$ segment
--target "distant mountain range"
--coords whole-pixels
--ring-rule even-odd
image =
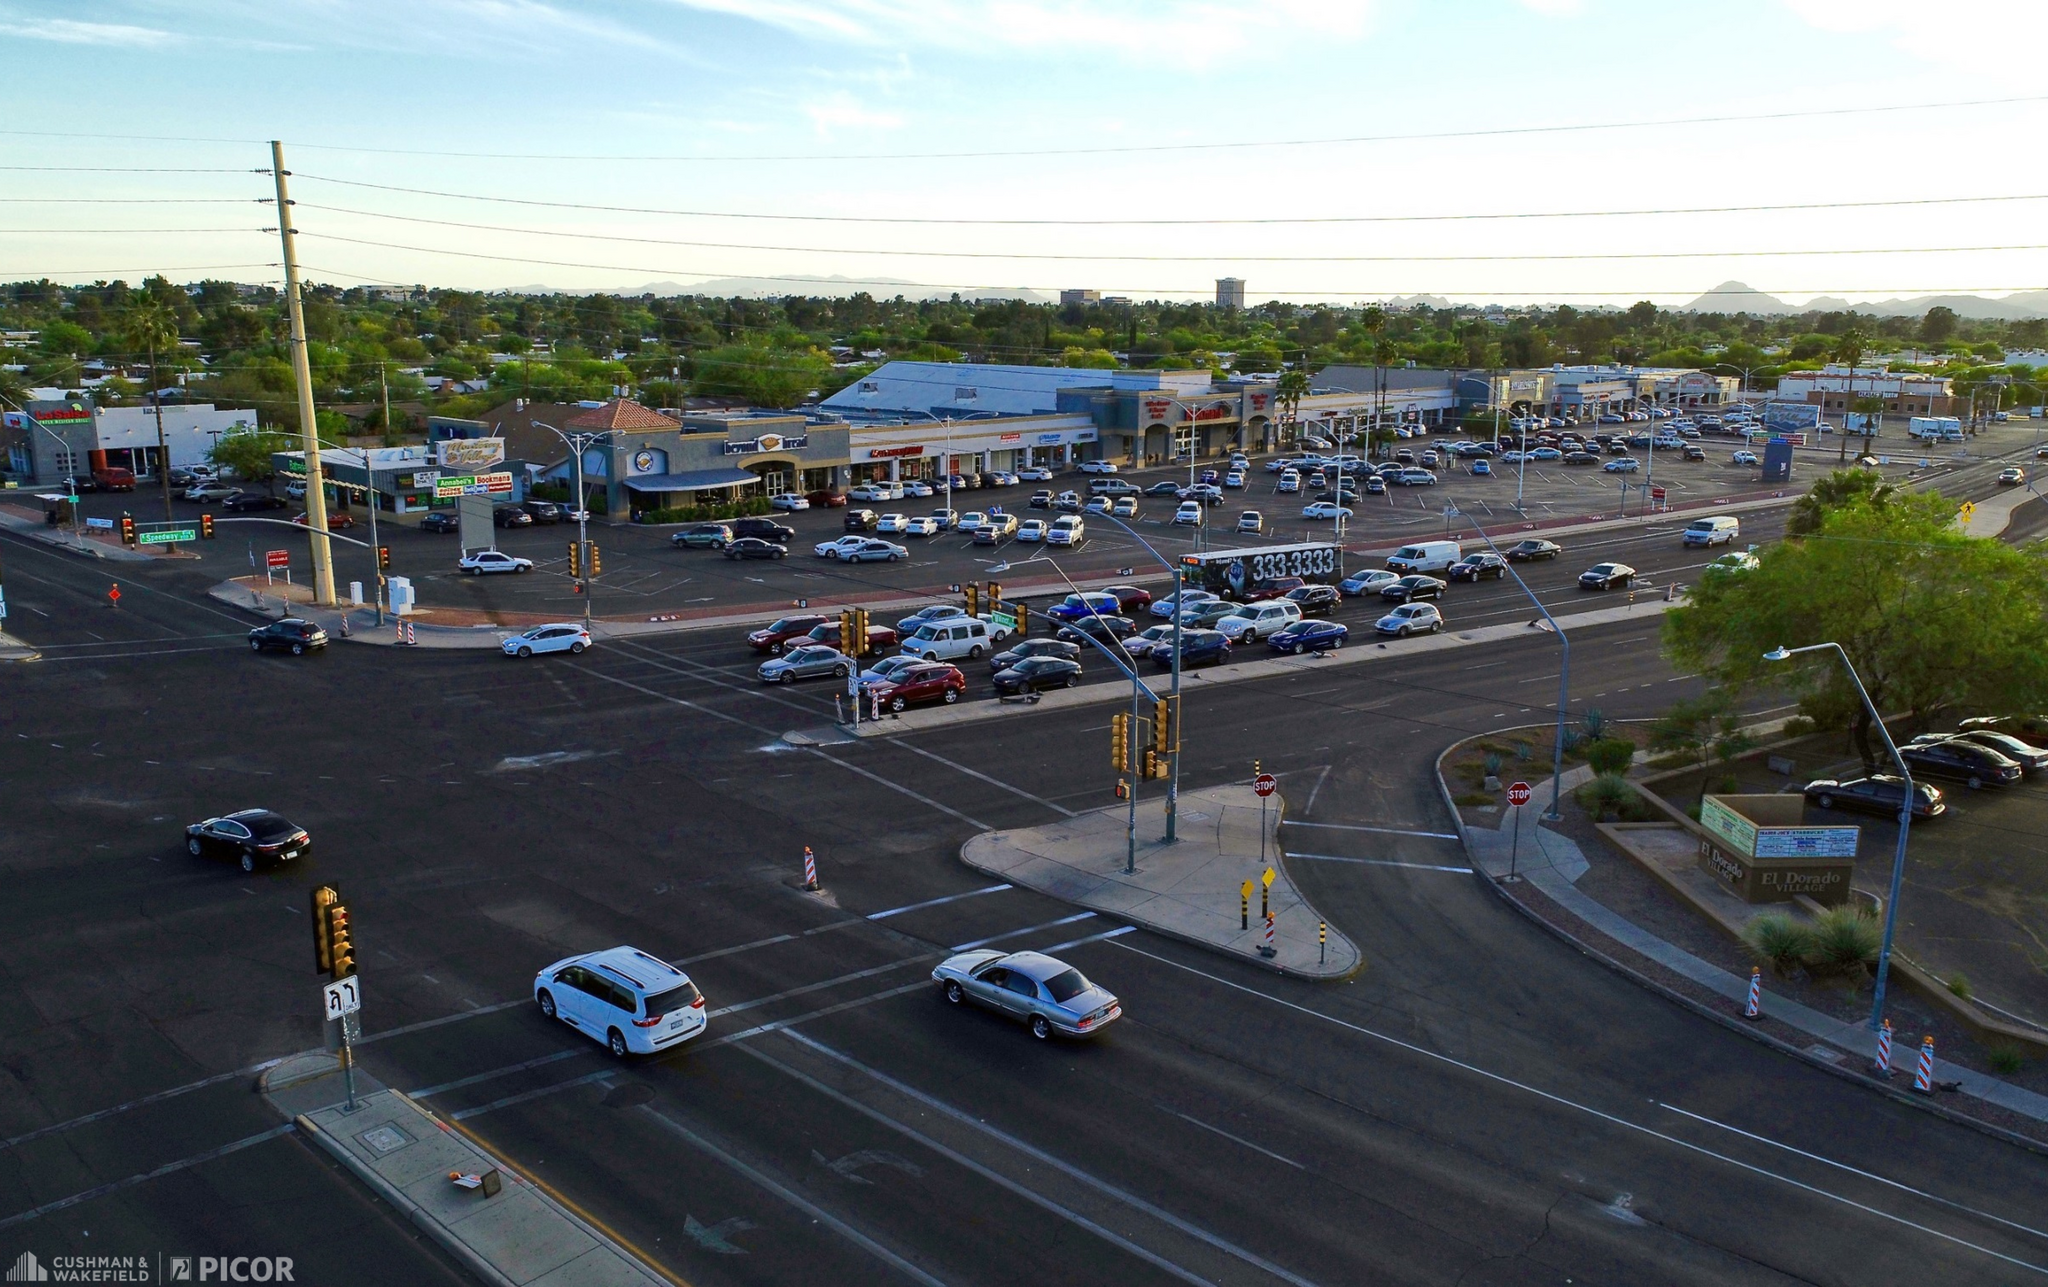
[[[1028,289],[995,287],[962,289],[936,287],[899,279],[853,279],[842,276],[814,277],[727,277],[686,284],[666,280],[629,287],[576,289],[542,285],[526,285],[507,288],[511,293],[584,295],[601,293],[627,297],[650,295],[661,297],[692,295],[720,298],[765,298],[797,295],[839,297],[865,292],[878,298],[947,299],[957,293],[964,300],[1021,300],[1032,303],[1051,302],[1049,295]]]
[[[1973,295],[1935,295],[1855,303],[1823,295],[1798,306],[1735,281],[1729,280],[1672,311],[1747,313],[1754,315],[1780,315],[1819,311],[1853,310],[1865,314],[1919,316],[1934,306],[1945,306],[1964,317],[2011,320],[2048,316],[2048,290],[2023,291],[1996,299]]]

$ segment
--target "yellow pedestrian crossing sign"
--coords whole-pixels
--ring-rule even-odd
[[[1962,524],[1967,525],[1972,521],[1976,508],[1974,502],[1966,501],[1959,506],[1958,513],[1958,519]]]

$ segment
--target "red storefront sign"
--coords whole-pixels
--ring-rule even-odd
[[[883,459],[916,457],[924,455],[925,448],[921,445],[915,446],[870,449],[868,453],[870,459]]]

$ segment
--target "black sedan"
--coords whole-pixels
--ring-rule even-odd
[[[1866,777],[1843,780],[1821,779],[1809,783],[1804,789],[1805,798],[1823,809],[1845,808],[1896,818],[1904,795],[1905,779],[1893,774],[1879,774]],[[1931,818],[1945,812],[1946,807],[1941,791],[1930,785],[1915,782],[1913,816],[1918,819]]]
[[[1468,556],[1448,569],[1447,579],[1454,582],[1467,580],[1475,582],[1484,579],[1503,579],[1507,573],[1506,561],[1499,555],[1489,552],[1480,552]]]
[[[1165,496],[1170,495],[1177,496],[1184,486],[1171,480],[1157,482],[1144,489],[1142,495],[1153,496]]]
[[[2028,742],[2008,732],[1990,729],[1969,729],[1953,735],[1958,740],[1970,742],[1991,749],[2021,765],[2024,772],[2031,773],[2048,769],[2048,749]]]
[[[1011,648],[992,657],[991,662],[992,673],[1009,669],[1030,657],[1051,657],[1078,662],[1081,645],[1074,642],[1045,638],[1023,640]]]
[[[418,530],[427,533],[450,533],[459,531],[459,520],[455,514],[443,511],[435,511],[427,514],[421,519]]]
[[[251,651],[259,653],[267,649],[286,651],[294,655],[301,655],[310,650],[327,647],[328,637],[323,628],[312,622],[295,618],[284,618],[252,629],[249,633],[248,640]]]
[[[1990,785],[2007,785],[2016,783],[2022,778],[2022,767],[2017,763],[1992,749],[1957,739],[1948,739],[1929,743],[1913,743],[1899,748],[1899,755],[1915,773],[1961,779],[1973,790]]]
[[[1341,603],[1342,595],[1336,587],[1322,584],[1307,584],[1288,591],[1283,597],[1297,605],[1304,616],[1319,616],[1328,615]]]
[[[1440,599],[1446,587],[1445,581],[1422,575],[1409,575],[1381,587],[1380,593],[1382,598],[1391,602],[1407,602],[1428,599]]]
[[[189,825],[185,830],[187,852],[195,857],[225,857],[235,859],[244,872],[253,872],[259,864],[288,861],[303,855],[310,848],[310,836],[277,813],[264,809],[247,809]]]
[[[1038,656],[1024,659],[1011,668],[996,673],[993,678],[996,693],[1000,696],[1025,694],[1051,688],[1072,687],[1079,682],[1083,670],[1077,661],[1049,656]]]
[[[726,544],[723,550],[724,556],[729,559],[785,559],[788,554],[788,546],[755,537],[739,537]]]
[[[535,522],[533,516],[525,510],[515,505],[504,505],[493,508],[493,525],[502,528],[530,526]]]
[[[1055,639],[1079,642],[1084,636],[1091,636],[1103,642],[1115,642],[1136,633],[1138,627],[1130,618],[1118,615],[1094,615],[1076,619],[1061,627],[1055,633]]]
[[[1556,558],[1561,552],[1561,546],[1551,541],[1538,539],[1524,540],[1509,548],[1505,553],[1509,561],[1530,561]]]
[[[253,511],[282,509],[286,507],[286,501],[282,498],[264,492],[236,492],[221,503],[225,511]]]
[[[1612,562],[1603,562],[1594,566],[1578,576],[1579,589],[1605,591],[1617,588],[1627,588],[1638,573],[1629,565]]]

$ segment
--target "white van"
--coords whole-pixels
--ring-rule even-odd
[[[1683,531],[1683,544],[1689,547],[1706,547],[1734,542],[1740,535],[1739,521],[1733,516],[1713,516],[1695,520]]]
[[[988,652],[992,642],[988,623],[978,619],[964,619],[955,617],[929,622],[921,626],[899,648],[901,654],[931,661],[952,660],[963,657],[976,661]]]
[[[1388,570],[1403,574],[1438,573],[1445,571],[1464,558],[1460,542],[1448,540],[1424,542],[1403,546],[1387,559],[1386,566]]]

